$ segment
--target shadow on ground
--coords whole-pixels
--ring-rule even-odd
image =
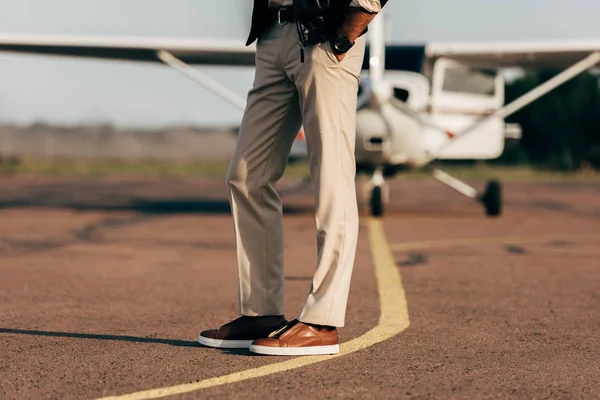
[[[44,179],[36,182],[3,181],[0,196],[0,209],[23,208],[50,208],[69,209],[77,211],[98,211],[115,212],[126,211],[153,216],[180,214],[230,214],[231,210],[224,185],[220,183],[209,181],[190,181],[175,179],[165,179],[150,181],[143,180],[124,182],[89,179],[59,180]],[[453,204],[434,202],[430,204],[426,202],[415,207],[411,204],[399,203],[395,197],[386,208],[386,213],[409,218],[447,218],[478,219],[486,216],[480,204],[462,201],[458,196]],[[600,217],[600,209],[596,207],[589,209],[580,209],[560,201],[532,196],[526,200],[510,198],[505,199],[504,208],[508,210],[516,208],[540,209],[556,213],[576,215],[587,217]],[[283,212],[288,215],[314,213],[314,203],[312,193],[304,183],[295,188],[279,191],[284,198]],[[368,212],[366,205],[361,203],[361,213],[365,216]],[[560,190],[572,190],[572,187],[566,188],[559,187]]]
[[[44,331],[32,330],[27,330],[4,328],[0,328],[0,334],[23,335],[35,336],[52,337],[72,338],[81,339],[114,341],[120,341],[138,343],[151,343],[182,347],[203,347],[201,344],[195,341],[190,341],[167,339],[140,337],[115,335],[95,334],[90,334],[67,332]]]

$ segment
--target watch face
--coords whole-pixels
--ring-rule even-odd
[[[347,52],[353,47],[354,43],[353,43],[344,35],[340,33],[336,33],[338,34],[331,39],[331,43],[333,51],[339,54],[345,53]]]
[[[343,52],[347,52],[353,45],[353,44],[346,36],[339,34],[336,40],[335,46],[337,51]]]
[[[336,51],[343,53],[347,52],[352,46],[352,44],[350,43],[339,43],[339,42],[334,45]]]

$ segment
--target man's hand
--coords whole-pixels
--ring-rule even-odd
[[[351,7],[342,26],[340,27],[339,32],[344,34],[353,42],[362,34],[367,27],[370,22],[374,19],[377,14],[375,13],[371,13],[361,8],[355,7]]]
[[[356,41],[376,15],[375,13],[371,13],[362,8],[356,7],[351,7],[342,26],[339,28],[338,32],[344,34],[352,42]],[[346,54],[342,53],[343,54],[334,54],[340,63],[344,59]]]

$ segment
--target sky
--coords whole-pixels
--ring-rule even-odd
[[[175,71],[163,66],[133,63],[0,54],[0,123],[30,124],[45,123],[65,125],[102,123],[123,127],[156,128],[175,125],[209,126],[239,124],[241,111],[196,85]],[[252,0],[51,0],[0,0],[0,34],[10,33],[127,36],[153,36],[230,39],[244,42],[249,26]],[[600,2],[595,0],[390,0],[384,11],[392,24],[392,41],[398,42],[600,39],[600,25],[596,22],[600,11]],[[200,68],[244,98],[252,83],[252,68],[222,67]]]

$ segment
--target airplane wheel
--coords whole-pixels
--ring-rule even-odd
[[[383,200],[382,187],[376,186],[371,190],[370,207],[371,215],[375,217],[379,217],[383,215],[383,211],[384,207],[383,204]]]
[[[481,200],[485,208],[486,215],[496,217],[494,216],[499,216],[502,212],[502,191],[501,182],[494,180],[488,181],[487,185],[486,190],[481,198]]]

